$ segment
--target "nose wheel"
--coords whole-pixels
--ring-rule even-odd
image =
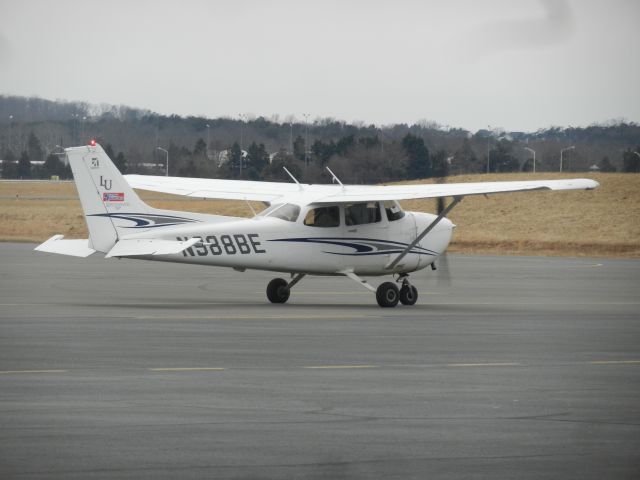
[[[410,284],[406,275],[398,279],[398,281],[402,281],[402,285],[400,289],[392,282],[384,282],[376,289],[376,298],[379,305],[384,308],[391,307],[395,307],[399,302],[405,305],[410,306],[416,303],[418,296],[418,292],[415,286]]]
[[[407,283],[402,286],[399,292],[399,298],[400,302],[404,305],[410,306],[415,304],[417,300],[418,296],[418,292],[415,286],[411,285]]]

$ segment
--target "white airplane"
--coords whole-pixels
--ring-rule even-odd
[[[229,267],[239,271],[254,269],[288,273],[291,280],[277,278],[268,283],[266,294],[272,303],[286,303],[292,288],[307,275],[327,275],[347,277],[374,293],[381,308],[415,304],[418,296],[417,289],[409,282],[409,273],[431,266],[449,245],[455,225],[445,216],[464,196],[535,190],[595,189],[599,183],[586,179],[385,186],[344,186],[330,170],[336,184],[320,185],[301,184],[291,175],[293,182],[289,183],[131,175],[122,176],[100,145],[92,141],[90,145],[66,149],[89,231],[89,239],[64,240],[62,235],[56,235],[37,247],[37,251],[84,257],[100,251],[108,257],[130,258]],[[269,207],[252,218],[234,217],[155,209],[143,202],[132,188],[196,197],[264,202]],[[452,201],[439,215],[403,211],[397,200],[452,197]],[[360,277],[393,275],[396,282],[384,282],[376,288]]]

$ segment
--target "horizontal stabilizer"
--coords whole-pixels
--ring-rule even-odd
[[[156,255],[167,255],[180,253],[184,250],[192,246],[197,243],[202,242],[200,238],[196,237],[186,241],[178,241],[155,239],[126,239],[118,241],[114,246],[107,254],[105,258],[117,257]]]
[[[63,240],[64,236],[62,235],[55,235],[35,248],[36,251],[81,257],[87,257],[97,251],[89,247],[89,239],[75,239]]]

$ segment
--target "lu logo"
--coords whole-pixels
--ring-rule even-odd
[[[100,185],[102,188],[103,186],[105,190],[111,190],[112,186],[112,180],[110,179],[104,179],[102,175],[100,177]]]

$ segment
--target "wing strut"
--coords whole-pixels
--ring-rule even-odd
[[[292,178],[297,185],[300,191],[301,190],[302,192],[303,188],[302,186],[298,181],[288,169],[284,166],[283,167],[283,168],[288,175]]]
[[[399,262],[403,258],[437,225],[462,199],[462,196],[456,196],[450,204],[438,215],[436,219],[432,222],[417,236],[415,240],[408,245],[398,256],[385,266],[386,269],[393,269]]]

